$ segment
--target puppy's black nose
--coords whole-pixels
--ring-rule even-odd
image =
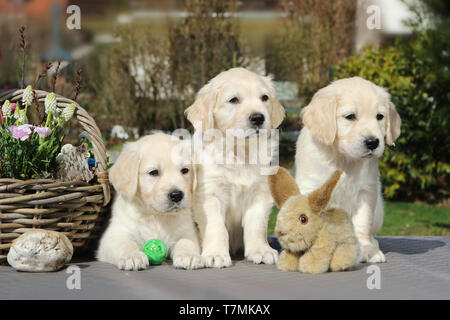
[[[377,148],[379,145],[379,139],[374,137],[368,137],[364,142],[366,146],[369,150],[373,150]]]
[[[173,190],[168,193],[168,195],[169,199],[174,202],[179,202],[183,199],[184,195],[184,193],[182,191],[178,190]]]
[[[255,126],[260,126],[264,123],[265,119],[264,115],[260,113],[254,113],[249,116],[250,123]]]

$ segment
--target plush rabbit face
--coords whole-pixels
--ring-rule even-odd
[[[277,224],[276,222],[275,232],[282,246],[294,252],[304,251],[311,247],[315,240],[318,232],[321,228],[323,224],[321,216],[310,209],[308,198],[300,194],[291,197],[285,202],[278,214]]]
[[[278,173],[269,177],[269,184],[271,192],[275,202],[280,209],[278,214],[275,232],[279,240],[282,247],[294,252],[304,251],[311,247],[324,223],[324,217],[327,213],[325,210],[331,197],[332,192],[338,181],[343,171],[336,171],[322,187],[307,196],[302,195],[295,181],[287,170],[280,167]]]

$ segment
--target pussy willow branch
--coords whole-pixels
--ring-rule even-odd
[[[59,74],[59,70],[61,63],[61,58],[59,58],[58,61],[58,63],[54,74],[52,78],[52,92],[55,92],[55,88],[57,79]]]
[[[19,46],[22,52],[22,61],[21,80],[21,84],[22,88],[25,84],[24,82],[25,64],[26,50],[27,46],[25,32],[25,26],[21,26],[19,29],[19,38],[20,42]]]
[[[80,91],[83,86],[81,86],[82,77],[81,75],[82,71],[83,70],[79,69],[76,74],[75,95],[74,93],[74,96],[73,101],[77,101],[76,100]]]
[[[41,79],[47,76],[48,70],[52,67],[52,63],[48,62],[48,63],[42,65],[41,70],[41,71],[38,75],[33,85],[33,88],[36,88],[38,84]]]

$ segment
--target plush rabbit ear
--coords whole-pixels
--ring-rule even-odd
[[[289,197],[296,195],[301,193],[295,181],[291,175],[285,168],[279,167],[278,172],[275,174],[269,176],[269,185],[272,196],[278,208],[282,206]]]
[[[327,181],[323,186],[308,195],[308,199],[310,207],[313,212],[320,212],[325,209],[329,202],[331,198],[332,193],[341,176],[343,172],[337,169]]]

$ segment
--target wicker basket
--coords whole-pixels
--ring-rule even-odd
[[[57,231],[65,234],[71,241],[75,249],[85,246],[89,239],[95,238],[98,233],[98,227],[99,217],[104,213],[111,198],[111,191],[108,179],[106,149],[100,132],[94,120],[85,110],[72,100],[57,95],[57,106],[62,109],[74,102],[77,108],[74,115],[88,135],[89,139],[92,144],[96,162],[95,176],[94,183],[78,182],[80,181],[69,182],[47,179],[18,180],[14,179],[0,179],[0,263],[5,261],[13,240],[25,232],[37,228]],[[6,100],[13,102],[21,100],[24,89],[0,92],[0,106]],[[44,101],[48,92],[36,90],[36,94],[39,101]]]

